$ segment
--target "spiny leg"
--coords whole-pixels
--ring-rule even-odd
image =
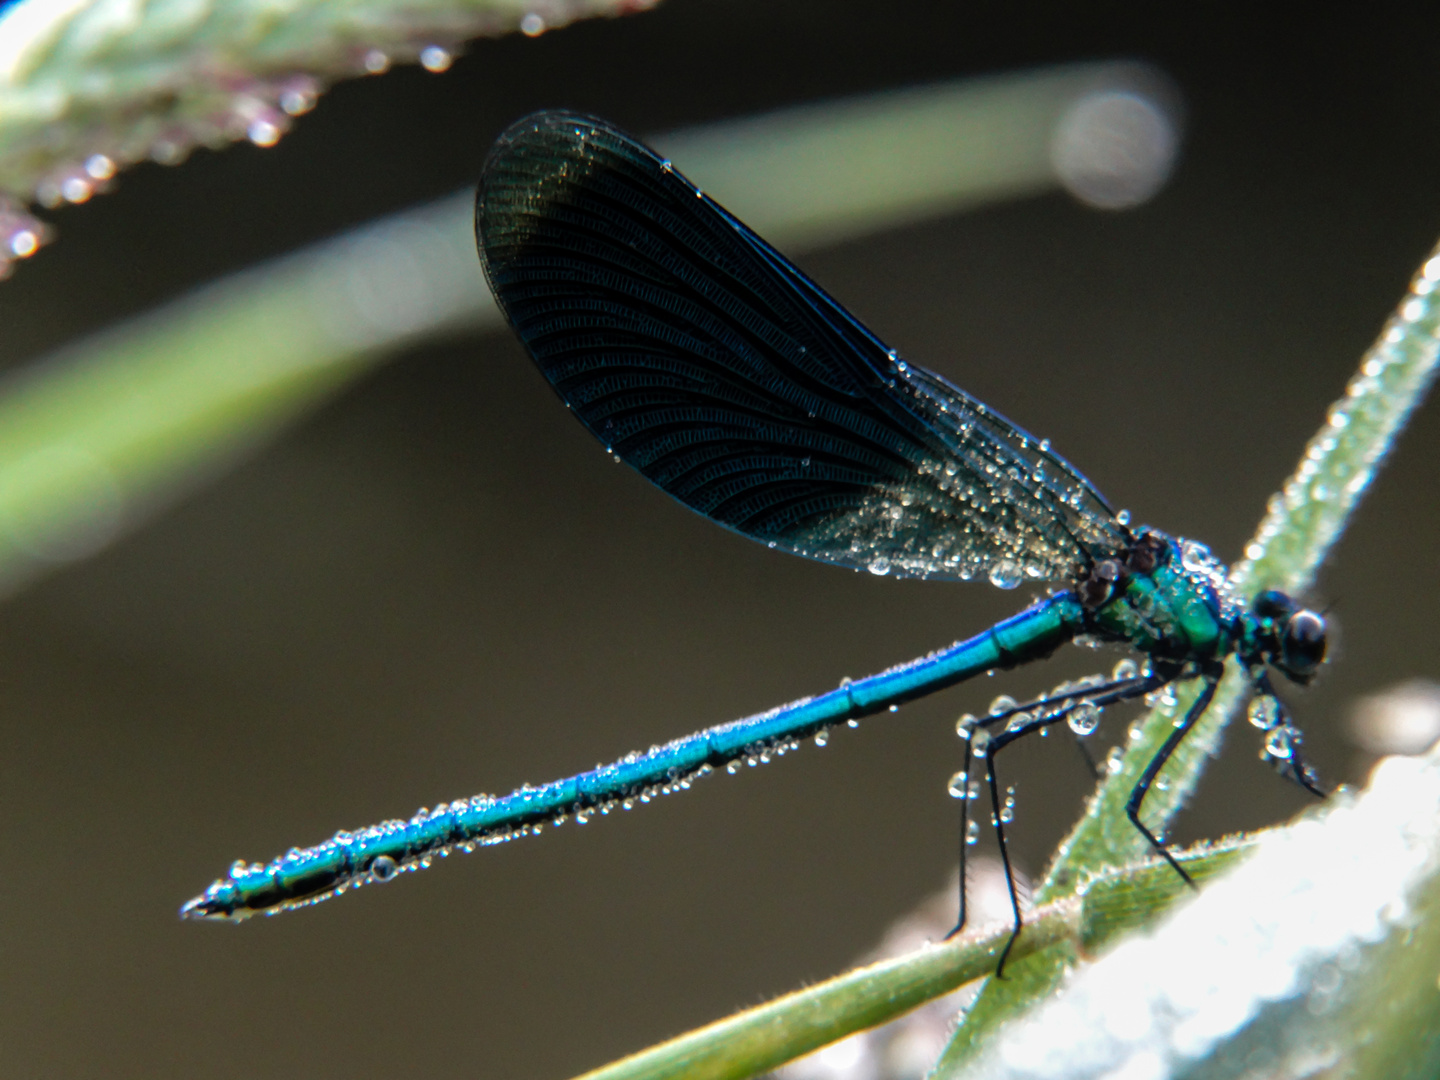
[[[959,933],[964,928],[967,918],[967,849],[970,845],[969,832],[969,809],[972,760],[971,738],[975,732],[971,731],[964,739],[965,749],[963,766],[959,776],[960,825],[959,838],[959,900],[957,921],[953,929],[946,935],[947,939]]]
[[[1021,932],[1023,923],[1013,869],[1009,858],[994,763],[995,755],[993,748],[985,757],[987,783],[991,797],[992,821],[1000,853],[1013,915],[1013,931],[1002,950],[997,964],[995,978],[1002,978],[1006,960]]]
[[[1059,722],[1084,705],[1100,708],[1149,693],[1173,680],[1179,669],[1170,664],[1146,674],[1078,688],[1062,694],[1046,697],[993,714],[977,721],[972,727],[983,729],[1006,721],[1010,724],[991,738],[985,730],[978,731],[979,745],[974,730],[966,740],[965,801],[969,798],[968,783],[971,757],[983,757],[986,762],[986,777],[991,797],[992,817],[1012,908],[1014,929],[1002,952],[997,965],[996,976],[1003,977],[1004,964],[1023,927],[1018,895],[1004,834],[1004,822],[994,765],[999,750],[1028,734]],[[962,835],[961,888],[961,919],[952,935],[964,925],[964,849],[966,838]],[[1012,719],[1023,715],[1025,719],[1017,725]],[[968,808],[962,814],[963,822]]]
[[[1292,739],[1288,766],[1280,771],[1317,798],[1325,799],[1330,796],[1320,784],[1319,776],[1311,766],[1300,757],[1299,739]]]
[[[1128,818],[1159,854],[1164,857],[1186,883],[1194,889],[1194,882],[1168,849],[1140,819],[1140,807],[1154,780],[1175,750],[1211,703],[1224,665],[1213,663],[1201,671],[1204,684],[1199,696],[1186,713],[1180,724],[1173,729],[1157,753],[1152,757],[1129,796],[1125,809]]]
[[[971,799],[972,761],[984,753],[976,754],[972,742],[977,736],[986,743],[990,742],[989,733],[983,729],[1022,713],[1035,714],[1014,733],[1005,732],[1000,746],[1021,735],[1064,719],[1081,706],[1088,704],[1101,708],[1115,701],[1145,693],[1168,680],[1158,681],[1153,675],[1118,680],[1080,687],[1060,694],[1048,696],[982,718],[966,717],[956,728],[965,744],[965,755],[962,769],[952,781],[952,792],[961,802],[959,845],[959,890],[957,923],[945,938],[953,937],[963,929],[967,920],[967,848],[971,845],[969,806]],[[1013,881],[1007,873],[1007,883],[1013,891]],[[1092,760],[1081,746],[1087,760]],[[1077,745],[1081,737],[1076,733]]]

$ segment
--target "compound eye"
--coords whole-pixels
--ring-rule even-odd
[[[1286,670],[1292,675],[1302,678],[1312,675],[1324,660],[1326,649],[1326,626],[1323,618],[1314,612],[1303,609],[1296,612],[1287,622],[1282,641],[1282,648]]]
[[[1263,591],[1256,596],[1252,606],[1255,614],[1263,618],[1285,618],[1295,614],[1297,606],[1294,600],[1284,592],[1272,589]]]

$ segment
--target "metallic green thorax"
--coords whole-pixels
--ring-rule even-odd
[[[1167,542],[1164,558],[1148,572],[1128,568],[1111,597],[1091,610],[1091,624],[1098,635],[1127,643],[1137,651],[1156,658],[1181,661],[1223,658],[1232,646],[1237,619],[1226,617],[1222,597],[1223,581],[1215,571],[1220,566],[1201,546],[1178,538]]]
[[[1077,582],[1073,594],[1084,609],[1085,632],[1132,648],[1154,660],[1188,667],[1192,675],[1234,654],[1249,671],[1258,694],[1274,696],[1263,670],[1271,665],[1297,684],[1309,683],[1326,655],[1324,617],[1304,609],[1291,596],[1272,590],[1260,593],[1248,606],[1231,594],[1225,568],[1204,545],[1149,529],[1138,530],[1126,557],[1101,560]]]

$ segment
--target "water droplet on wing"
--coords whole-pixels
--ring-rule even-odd
[[[1021,582],[1023,575],[1021,567],[1011,560],[1000,560],[991,567],[989,573],[989,579],[994,586],[1007,590],[1016,588]]]

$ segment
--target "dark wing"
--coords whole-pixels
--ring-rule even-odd
[[[477,196],[476,228],[483,267],[502,311],[558,394],[607,448],[691,509],[772,547],[874,573],[963,579],[986,573],[999,585],[1030,578],[1073,578],[1094,561],[1123,552],[1127,533],[1089,482],[1048,447],[945,380],[902,360],[787,260],[642,144],[595,117],[546,111],[521,120],[500,137],[487,160]]]

